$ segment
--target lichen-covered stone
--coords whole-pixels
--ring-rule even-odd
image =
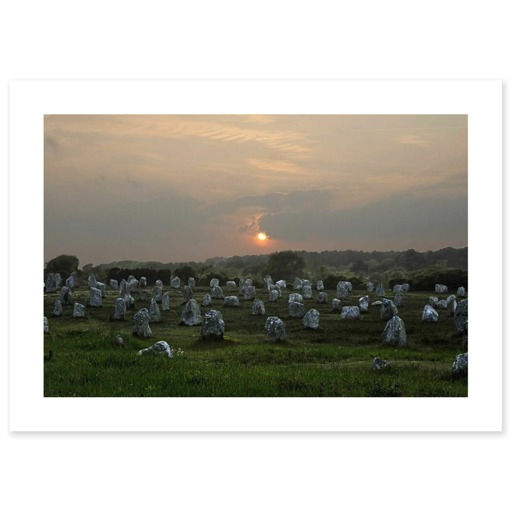
[[[282,288],[275,284],[269,286],[269,291],[268,289],[269,297],[273,291],[275,291],[277,292],[277,296],[280,297],[282,296]]]
[[[191,287],[187,285],[186,284],[183,288],[183,302],[185,303],[192,299],[193,299],[193,292]]]
[[[323,291],[325,287],[324,286],[323,280],[318,280],[316,284],[316,287],[317,291]]]
[[[331,310],[334,311],[341,311],[342,305],[342,301],[336,298],[331,301]]]
[[[70,288],[66,286],[63,286],[61,290],[60,296],[59,299],[62,305],[68,305],[72,303],[72,294]]]
[[[237,288],[236,282],[232,280],[230,280],[226,282],[226,287],[232,289]]]
[[[360,313],[367,313],[369,309],[369,297],[367,296],[363,296],[358,299]]]
[[[119,288],[118,289],[120,297],[121,295],[122,297],[125,292],[126,294],[127,289],[127,281],[124,279],[123,278],[119,284]]]
[[[397,293],[402,292],[402,286],[401,284],[398,284],[394,285],[393,289],[393,293]]]
[[[170,299],[169,292],[164,292],[162,295],[161,305],[162,309],[162,311],[169,311],[170,309]]]
[[[286,281],[284,280],[278,280],[275,284],[281,288],[281,290],[286,289]]]
[[[217,285],[217,286],[212,287],[211,292],[211,294],[212,298],[217,299],[223,299],[224,297],[223,291],[221,287]]]
[[[133,291],[137,290],[139,286],[139,281],[132,275],[130,275],[127,280],[127,288],[130,292]]]
[[[293,289],[296,290],[301,290],[303,285],[303,280],[297,277],[296,277],[293,284]]]
[[[401,318],[398,315],[394,316],[387,322],[382,334],[382,339],[384,343],[389,344],[395,346],[405,346],[407,343],[407,339],[405,325]]]
[[[101,290],[97,289],[99,288],[92,287],[90,289],[90,306],[93,307],[98,307],[102,306],[102,295]]]
[[[119,320],[124,320],[126,313],[126,303],[123,298],[119,297],[120,298],[116,298],[115,302],[114,319]]]
[[[264,286],[266,291],[269,292],[271,286],[274,286],[274,283],[272,278],[270,275],[266,275],[264,278]]]
[[[45,315],[44,318],[44,334],[48,333],[49,332],[49,328],[48,319]]]
[[[265,325],[265,341],[275,342],[285,340],[287,336],[285,323],[278,317],[273,316],[267,318]]]
[[[181,323],[188,326],[193,326],[201,324],[202,320],[201,311],[199,306],[195,300],[191,298],[191,300],[187,302],[182,311],[181,316]]]
[[[457,376],[462,375],[468,375],[468,352],[461,354],[457,355],[452,365],[452,374]]]
[[[223,338],[224,334],[225,325],[222,314],[218,311],[214,310],[210,310],[205,314],[203,322],[201,328],[201,336],[204,338]]]
[[[372,369],[375,371],[380,371],[390,367],[391,366],[389,362],[379,357],[374,357],[372,365]]]
[[[313,295],[312,288],[312,286],[311,285],[306,283],[307,284],[303,284],[302,290],[302,294],[304,299],[311,299]]]
[[[193,289],[196,285],[195,278],[193,277],[189,277],[187,281],[187,285],[191,288]]]
[[[219,285],[219,279],[215,278],[212,278],[210,281],[210,288],[218,287]]]
[[[456,296],[452,294],[446,299],[447,309],[450,316],[454,316],[455,311],[457,306]]]
[[[309,309],[304,316],[303,320],[303,324],[305,328],[309,329],[313,329],[315,330],[319,328],[320,313],[315,309]]]
[[[158,305],[155,299],[151,299],[150,303],[149,314],[149,321],[155,323],[157,323],[161,321],[161,313]]]
[[[166,341],[160,340],[150,347],[138,351],[139,356],[148,354],[153,355],[161,355],[165,356],[169,358],[173,358],[174,354],[171,348]]]
[[[355,320],[360,318],[360,311],[358,306],[343,306],[341,312],[341,319],[344,320]]]
[[[409,283],[404,283],[400,286],[402,286],[402,292],[407,292],[410,290],[410,286]]]
[[[111,289],[117,291],[119,290],[119,285],[118,281],[114,279],[110,279],[109,284]]]
[[[71,289],[73,289],[79,286],[80,282],[80,278],[77,272],[78,271],[75,271],[66,279],[65,284],[67,286]]]
[[[202,306],[207,307],[208,307],[212,305],[212,299],[210,294],[208,293],[206,293],[203,298],[202,305]]]
[[[237,296],[228,296],[226,297],[225,297],[223,306],[226,307],[240,307],[240,302]]]
[[[147,286],[147,278],[145,277],[141,277],[139,282],[139,286],[142,288]]]
[[[464,286],[463,288],[462,286],[457,289],[457,297],[465,297],[466,292]]]
[[[295,302],[303,302],[303,297],[301,294],[297,293],[290,293],[288,299],[288,303]]]
[[[62,304],[59,299],[54,302],[53,315],[54,317],[58,317],[62,316]]]
[[[437,303],[437,308],[440,309],[447,309],[447,301],[445,300],[439,300]]]
[[[177,275],[170,280],[170,287],[174,289],[179,289],[181,285],[181,280]]]
[[[436,284],[435,287],[435,293],[443,294],[448,292],[448,288],[446,285],[440,284]]]
[[[289,315],[293,318],[303,318],[305,314],[305,308],[304,304],[300,302],[296,302],[292,301],[293,302],[289,302]]]
[[[394,316],[398,314],[398,310],[394,302],[388,299],[383,299],[382,302],[380,310],[380,316],[381,320],[387,321],[389,320]]]
[[[256,293],[256,289],[254,286],[250,285],[251,286],[245,286],[243,289],[243,296],[244,300],[254,300]]]
[[[158,303],[162,301],[163,289],[163,287],[161,286],[155,285],[153,288],[152,294],[152,298]]]
[[[346,282],[341,281],[337,283],[336,296],[339,300],[344,300],[347,298],[349,290]]]
[[[74,307],[72,317],[75,318],[84,318],[85,316],[85,310],[86,310],[85,306],[79,303],[74,303]]]
[[[428,304],[424,306],[424,307],[422,315],[422,322],[433,323],[434,323],[438,322],[439,316],[438,312],[430,305]]]
[[[152,332],[149,323],[150,318],[148,310],[145,308],[143,308],[133,315],[132,320],[132,333],[140,337],[144,338],[148,338],[152,336]]]
[[[324,291],[322,291],[318,294],[316,302],[319,304],[328,304],[328,294]]]
[[[454,317],[454,321],[455,327],[458,332],[464,332],[465,324],[468,320],[468,299],[464,299],[459,301],[455,310]]]
[[[252,316],[253,315],[264,315],[266,314],[265,307],[263,301],[256,299],[253,303],[251,311]]]

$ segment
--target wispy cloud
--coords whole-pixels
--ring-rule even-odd
[[[425,138],[418,135],[411,134],[409,135],[402,135],[395,140],[400,144],[410,145],[424,147],[429,147],[431,143]]]
[[[307,174],[304,169],[297,165],[292,162],[279,160],[259,159],[252,158],[246,160],[247,163],[259,169],[263,170],[267,170],[273,172],[280,172],[298,174]]]

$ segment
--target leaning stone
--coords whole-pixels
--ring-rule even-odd
[[[110,284],[110,288],[116,291],[118,291],[119,287],[118,281],[114,279],[110,279],[109,286]]]
[[[173,351],[166,341],[160,340],[150,347],[138,351],[139,356],[147,354],[160,355],[166,356],[173,359]]]
[[[394,316],[398,314],[398,310],[394,302],[388,299],[383,299],[380,311],[380,316],[381,320],[387,321],[389,320]]]
[[[59,299],[62,305],[67,305],[72,303],[72,296],[71,291],[67,286],[63,286],[61,290],[60,297]]]
[[[323,291],[324,289],[324,284],[322,280],[318,280],[316,285],[316,289],[319,291]]]
[[[53,315],[53,316],[58,317],[60,317],[62,314],[62,304],[59,299],[54,302]]]
[[[464,375],[468,375],[468,352],[462,354],[458,354],[452,366],[452,374],[455,376]]]
[[[294,281],[293,288],[295,290],[301,290],[303,285],[303,281],[300,278],[296,277]]]
[[[465,288],[461,286],[461,287],[458,288],[457,293],[457,297],[464,297],[466,293],[465,290]]]
[[[160,322],[161,320],[161,313],[159,307],[157,303],[154,299],[151,299],[149,311],[149,321],[154,323],[156,322]]]
[[[369,298],[368,296],[364,296],[359,298],[359,307],[360,313],[367,313],[369,309]]]
[[[45,290],[48,294],[49,293],[57,291],[57,289],[61,287],[62,281],[62,277],[61,279],[60,273],[49,273],[47,276],[45,283]]]
[[[313,329],[315,330],[319,328],[320,313],[315,309],[311,309],[307,311],[307,312],[304,316],[303,320],[303,324],[305,328],[309,329]]]
[[[74,318],[84,318],[85,316],[85,306],[81,304],[77,303],[74,303],[74,308],[72,316]]]
[[[297,293],[291,293],[288,298],[288,303],[295,302],[303,302],[303,297],[301,294]]]
[[[229,296],[225,297],[223,306],[226,307],[240,307],[240,303],[238,297],[236,296]]]
[[[193,299],[187,302],[182,311],[181,316],[181,323],[188,326],[193,326],[201,324],[202,318],[200,308],[196,301]]]
[[[250,285],[251,286],[245,286],[243,289],[243,296],[244,300],[252,300],[255,298],[256,290],[254,286]]]
[[[342,305],[342,304],[340,300],[335,298],[331,302],[331,311],[341,311]]]
[[[133,315],[132,320],[132,333],[140,337],[145,338],[151,337],[152,333],[151,329],[149,325],[150,317],[148,310],[145,308],[143,308]]]
[[[49,327],[48,320],[46,316],[44,316],[44,334],[48,333],[49,331]]]
[[[116,298],[115,303],[114,319],[119,320],[124,320],[126,312],[126,303],[123,298],[119,297],[120,298]]]
[[[101,290],[98,289],[94,287],[90,287],[90,306],[94,307],[98,307],[102,306],[102,297]]]
[[[440,284],[436,284],[435,287],[435,292],[441,294],[447,293],[448,292],[448,288],[446,285]]]
[[[431,296],[430,298],[429,296],[429,305],[435,308],[438,306],[439,299],[436,297]]]
[[[389,362],[379,357],[375,357],[372,364],[372,367],[374,371],[379,371],[390,367],[391,366]]]
[[[422,322],[433,323],[434,323],[438,322],[439,316],[438,312],[430,305],[428,304],[424,306],[424,307],[422,315]]]
[[[302,290],[302,294],[304,298],[305,299],[312,299],[312,288],[310,284],[303,284]]]
[[[468,320],[468,299],[464,299],[459,301],[455,310],[454,317],[455,328],[459,332],[464,332],[465,325]]]
[[[457,306],[456,296],[452,294],[446,299],[447,309],[450,316],[454,316],[455,311]]]
[[[215,278],[212,278],[210,281],[210,288],[218,287],[219,285],[219,279]]]
[[[275,290],[271,290],[269,294],[269,301],[274,302],[276,302],[277,301],[279,297],[279,293],[278,291],[274,289]]]
[[[212,305],[212,299],[210,294],[208,293],[207,292],[204,296],[202,303],[202,306],[207,307]]]
[[[287,336],[286,332],[286,328],[285,323],[279,318],[274,316],[272,317],[268,317],[265,324],[265,341],[275,342],[285,340]]]
[[[328,302],[328,294],[324,291],[320,291],[322,292],[319,292],[316,302],[319,304],[327,304]]]
[[[358,306],[343,306],[341,312],[341,319],[344,320],[355,320],[360,318],[360,311]]]
[[[176,277],[172,278],[170,284],[171,288],[178,289],[180,288],[181,282],[180,278],[178,276],[174,276]]]
[[[405,346],[407,341],[406,331],[404,322],[402,320],[399,316],[393,316],[387,323],[384,329],[382,334],[382,338],[384,343],[396,346]]]
[[[383,285],[382,284],[378,284],[376,290],[376,292],[377,296],[382,297],[386,296],[385,295],[385,290]]]
[[[292,318],[303,318],[305,314],[305,308],[303,303],[297,302],[291,301],[293,302],[289,302],[289,313]]]
[[[255,299],[253,305],[252,304],[251,314],[254,315],[264,315],[266,314],[265,307],[263,301]]]
[[[170,301],[169,292],[164,292],[162,295],[161,305],[162,307],[162,311],[169,311],[170,309]]]
[[[224,333],[225,325],[222,314],[218,311],[214,310],[209,310],[205,315],[204,320],[201,327],[201,334],[202,338],[208,338],[212,337],[217,338],[223,338]]]
[[[217,286],[212,287],[211,292],[212,299],[213,298],[218,299],[222,299],[224,298],[223,291],[221,287],[217,285]]]

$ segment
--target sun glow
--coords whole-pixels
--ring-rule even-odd
[[[261,241],[263,241],[267,239],[267,237],[266,233],[262,232],[260,232],[259,234],[258,232],[257,238]]]

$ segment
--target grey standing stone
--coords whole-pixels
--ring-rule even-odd
[[[210,288],[218,287],[219,285],[219,279],[215,278],[212,278],[210,281]]]
[[[60,300],[56,300],[54,303],[53,314],[53,316],[58,317],[62,316],[62,304]]]
[[[300,290],[302,289],[303,283],[302,279],[296,277],[294,281],[293,288],[295,290]]]
[[[452,374],[457,376],[462,375],[468,375],[468,352],[462,354],[458,354],[452,366]]]
[[[131,291],[135,291],[137,288],[138,290],[139,282],[133,275],[130,275],[127,280],[127,288]]]
[[[383,299],[382,302],[380,310],[380,316],[381,320],[387,321],[389,320],[394,316],[398,314],[398,310],[394,302],[388,299]]]
[[[403,294],[400,290],[400,292],[395,293],[394,298],[394,302],[397,307],[401,307],[403,303]]]
[[[347,284],[347,282],[341,281],[337,283],[336,294],[336,298],[340,300],[344,300],[347,298],[349,290]]]
[[[60,297],[59,299],[62,305],[68,305],[72,303],[72,295],[71,291],[67,286],[63,286],[61,290]]]
[[[402,287],[402,291],[404,292],[408,292],[410,289],[410,287],[409,283],[405,283],[401,285]]]
[[[464,299],[459,301],[455,310],[454,317],[454,321],[455,327],[458,332],[464,332],[465,325],[468,320],[468,299]]]
[[[447,301],[445,300],[439,300],[437,303],[437,308],[440,309],[447,309]]]
[[[195,300],[191,298],[185,305],[182,311],[181,316],[181,323],[187,326],[195,326],[201,324],[202,320],[201,311],[199,306]]]
[[[149,321],[155,323],[160,322],[161,320],[161,313],[158,305],[155,299],[151,299],[150,303],[149,314]]]
[[[269,301],[274,302],[276,302],[277,301],[279,297],[279,293],[278,291],[274,289],[275,290],[271,290],[269,294]]]
[[[268,293],[270,291],[270,287],[274,285],[274,283],[271,276],[270,275],[266,275],[264,278],[265,289]]]
[[[122,296],[127,290],[127,281],[124,279],[123,278],[119,284],[119,295]]]
[[[157,302],[161,302],[162,300],[163,288],[157,285],[155,285],[152,292],[152,298]]]
[[[183,299],[184,303],[188,302],[189,300],[193,299],[193,292],[191,287],[187,285],[186,284],[183,288]]]
[[[422,322],[433,323],[434,323],[438,322],[439,316],[438,312],[430,305],[428,304],[424,306],[424,307],[422,315]]]
[[[140,280],[139,284],[141,288],[143,288],[147,286],[147,278],[145,277],[141,277]]]
[[[276,342],[285,340],[287,336],[285,323],[279,318],[275,316],[272,316],[267,318],[265,325],[265,341]]]
[[[398,284],[394,285],[393,289],[393,293],[397,293],[402,292],[402,286],[401,284]]]
[[[324,291],[322,291],[318,294],[316,302],[319,304],[327,304],[328,302],[328,294]]]
[[[189,277],[187,281],[188,286],[192,289],[196,286],[195,278],[193,277]]]
[[[360,318],[360,311],[358,306],[343,306],[341,312],[341,319],[344,320],[356,320]]]
[[[96,287],[97,280],[95,275],[93,274],[95,273],[91,273],[88,277],[88,287]]]
[[[301,294],[297,293],[290,293],[288,299],[288,303],[295,302],[303,302],[303,298]]]
[[[85,306],[79,303],[74,303],[74,307],[72,317],[75,318],[84,318],[85,316]]]
[[[292,301],[293,302],[289,302],[289,313],[292,318],[303,318],[305,314],[305,308],[304,304],[300,302],[296,302]]]
[[[114,279],[110,279],[109,285],[110,283],[110,288],[116,291],[120,290],[119,289],[119,286],[118,281]]]
[[[161,305],[162,307],[162,311],[169,311],[170,309],[170,301],[169,292],[164,292],[162,295]]]
[[[324,289],[324,284],[322,280],[318,280],[316,284],[316,287],[317,291],[323,291]]]
[[[73,289],[79,286],[80,280],[80,279],[77,272],[75,271],[66,279],[65,284],[67,286],[71,289]]]
[[[366,289],[368,293],[373,293],[375,288],[375,287],[373,282],[368,282],[366,285]]]
[[[114,319],[119,320],[123,320],[125,319],[126,311],[126,303],[123,298],[119,297],[115,299],[115,304]]]
[[[212,287],[211,292],[211,294],[212,298],[217,299],[223,299],[224,297],[223,291],[221,287],[217,285],[217,286]]]
[[[208,293],[207,292],[204,296],[202,303],[202,306],[207,307],[211,306],[212,304],[212,299],[210,294]]]
[[[455,311],[457,306],[456,296],[452,294],[446,299],[447,309],[450,316],[454,316]]]
[[[44,318],[44,334],[48,333],[49,332],[49,328],[48,319],[45,315]]]
[[[92,287],[90,289],[90,306],[95,307],[101,307],[102,305],[102,296],[101,292],[98,288]]]
[[[132,333],[142,338],[148,338],[152,336],[152,332],[149,324],[150,316],[148,310],[145,308],[143,308],[133,315],[132,320]]]
[[[464,286],[463,288],[462,286],[458,288],[457,293],[457,297],[465,297],[466,292]]]
[[[439,300],[437,297],[432,296],[430,297],[429,298],[429,305],[435,308],[437,307]]]
[[[243,289],[243,296],[244,300],[254,300],[256,294],[256,290],[254,286],[250,285],[251,286],[245,286]]]
[[[278,280],[275,284],[281,288],[281,290],[286,289],[286,281],[284,280]]]
[[[214,310],[210,310],[205,314],[203,322],[201,328],[201,334],[202,338],[223,338],[224,335],[225,325],[222,314],[218,311]]]
[[[304,316],[303,320],[303,324],[306,329],[311,329],[315,330],[319,328],[320,313],[315,309],[309,309]]]
[[[232,280],[228,280],[226,283],[226,287],[232,289],[238,288],[236,282]]]
[[[382,297],[386,296],[385,295],[385,290],[383,285],[382,284],[378,284],[376,288],[376,292],[377,296]]]
[[[265,307],[263,301],[256,299],[253,304],[252,306],[251,313],[253,315],[264,315],[266,314]]]
[[[306,299],[312,299],[313,294],[311,285],[306,283],[307,284],[303,284],[302,290],[302,294],[305,300]]]
[[[165,356],[172,359],[174,355],[172,350],[168,343],[162,340],[157,342],[153,345],[147,348],[141,350],[136,353],[140,356],[148,354],[153,355],[160,355]]]
[[[391,318],[387,323],[383,331],[382,336],[383,342],[395,346],[405,346],[407,343],[407,339],[405,325],[403,321],[400,317],[396,315]]]
[[[341,311],[342,305],[342,301],[336,298],[331,301],[331,310],[334,311]]]
[[[435,293],[443,294],[448,292],[448,288],[446,285],[440,284],[436,284],[435,287]]]
[[[236,296],[229,296],[225,297],[223,306],[226,307],[240,307],[240,303],[238,297]]]
[[[179,277],[178,276],[174,276],[176,277],[172,278],[170,284],[171,288],[175,289],[179,289],[181,285],[181,281]]]
[[[364,297],[360,297],[358,301],[359,303],[359,307],[360,313],[367,313],[369,309],[369,297],[367,296],[362,296]]]

